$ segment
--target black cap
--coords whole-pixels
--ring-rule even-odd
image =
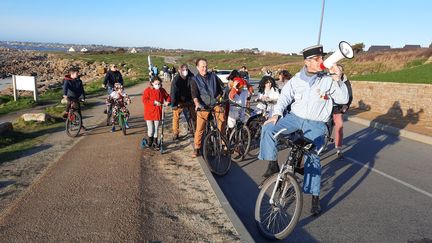
[[[327,54],[323,52],[323,46],[321,45],[315,45],[306,48],[302,51],[304,59],[305,59],[320,55],[320,56],[324,56]]]

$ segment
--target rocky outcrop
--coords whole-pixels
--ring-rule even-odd
[[[73,66],[77,66],[81,69],[81,73],[83,82],[88,82],[97,79],[103,78],[109,65],[108,63],[87,62],[85,61],[61,58],[60,55],[43,53],[34,51],[26,51],[3,48],[0,47],[0,79],[8,77],[12,75],[21,75],[36,76],[37,84],[39,93],[42,93],[47,90],[53,88],[60,87],[64,76],[69,68]],[[119,65],[121,73],[125,76],[129,76],[133,75],[132,70],[121,70],[125,65]],[[12,95],[12,89],[10,88],[0,92],[0,94],[8,95]]]

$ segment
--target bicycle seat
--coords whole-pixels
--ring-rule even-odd
[[[282,134],[284,138],[288,139],[293,145],[306,150],[307,151],[312,151],[315,147],[312,140],[308,139],[309,138],[304,137],[303,131],[300,129],[288,134],[284,134],[282,133],[284,132],[288,129],[283,128],[285,129],[282,129],[275,134],[274,137],[276,139],[278,138],[280,134]]]

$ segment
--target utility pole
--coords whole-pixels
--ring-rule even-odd
[[[323,20],[324,12],[325,4],[325,0],[323,0],[322,3],[322,9],[321,18],[319,31],[318,40],[318,45],[320,44],[321,36],[322,28]]]

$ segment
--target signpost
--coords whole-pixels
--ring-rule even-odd
[[[34,94],[34,99],[37,103],[38,97],[36,82],[36,78],[33,76],[21,76],[13,75],[12,79],[13,89],[14,100],[16,101],[17,99],[19,89],[20,90],[28,91],[32,91]]]

